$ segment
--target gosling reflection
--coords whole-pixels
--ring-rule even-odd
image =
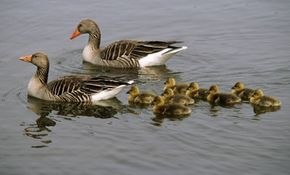
[[[281,107],[279,106],[269,107],[265,107],[257,106],[253,105],[253,111],[256,115],[256,116],[269,112],[275,112],[279,110],[280,110]]]
[[[155,118],[154,116],[151,120],[153,121],[152,125],[157,126],[162,126],[162,124],[166,121],[182,121],[184,119],[189,117],[191,115],[183,115],[179,116],[173,115],[167,115],[155,114]]]

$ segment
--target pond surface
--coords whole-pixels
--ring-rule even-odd
[[[182,0],[178,1],[168,0],[157,1],[149,0],[142,2],[125,0],[91,1],[67,1],[5,0],[0,2],[0,98],[0,174],[6,175],[29,174],[94,174],[121,175],[216,174],[220,175],[229,174],[282,175],[290,174],[290,62],[290,1],[282,0],[216,0],[201,1]],[[208,87],[213,84],[219,84],[223,91],[229,91],[235,82],[242,81],[250,88],[262,88],[266,94],[278,97],[284,103],[279,111],[256,114],[250,105],[244,103],[233,108],[211,107],[205,102],[200,102],[191,107],[193,112],[190,116],[182,118],[164,118],[156,117],[149,108],[136,108],[128,105],[125,90],[118,97],[107,102],[106,106],[87,106],[80,104],[53,104],[27,97],[26,87],[29,80],[35,71],[35,66],[18,61],[19,56],[31,54],[37,51],[45,51],[49,56],[51,65],[49,79],[51,80],[62,75],[74,74],[120,76],[136,79],[140,89],[160,93],[167,77],[174,77],[181,82],[198,81],[202,87]],[[162,40],[182,40],[188,48],[172,58],[164,67],[148,68],[136,71],[125,71],[101,68],[82,63],[81,52],[87,41],[88,36],[82,36],[72,41],[68,38],[82,18],[91,18],[97,21],[101,29],[103,46],[113,41],[123,39]]]

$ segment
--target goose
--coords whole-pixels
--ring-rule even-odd
[[[280,107],[282,104],[280,100],[275,97],[269,96],[265,96],[263,91],[262,89],[258,89],[256,90],[255,90],[253,94],[250,98],[250,103],[255,106],[264,107]]]
[[[171,116],[177,116],[188,115],[190,114],[192,110],[189,108],[183,105],[174,103],[166,104],[164,100],[164,97],[160,96],[156,96],[153,101],[152,103],[153,107],[153,111],[155,114]]]
[[[48,83],[47,84],[49,69],[49,60],[47,54],[40,52],[38,52],[31,55],[25,56],[18,58],[22,61],[27,62],[34,64],[37,68],[36,74],[31,78],[28,84],[28,95],[40,99],[50,101],[75,102],[84,102],[93,103],[98,101],[103,100],[109,99],[114,97],[118,94],[127,86],[133,83],[133,80],[126,82],[121,81],[105,76],[94,77],[84,76],[67,76],[61,77]]]
[[[242,101],[249,101],[251,96],[253,95],[255,90],[253,89],[245,88],[245,84],[241,82],[237,82],[232,88],[232,93],[236,95],[242,99]]]
[[[189,105],[194,104],[195,101],[191,98],[185,95],[181,95],[181,94],[174,95],[174,93],[172,89],[168,88],[167,89],[166,88],[162,94],[163,98],[164,97],[165,102],[172,103],[176,103],[184,105]]]
[[[140,104],[140,105],[142,104],[147,105],[151,104],[155,96],[156,95],[154,95],[150,93],[144,92],[140,92],[139,88],[136,85],[132,86],[130,90],[126,93],[129,94],[128,98],[128,102],[132,104]]]
[[[237,104],[241,102],[241,99],[237,96],[233,94],[229,93],[220,93],[219,86],[217,85],[212,85],[209,89],[209,93],[207,97],[208,102],[212,104],[213,105],[230,106]]]
[[[92,64],[106,67],[125,68],[137,68],[142,67],[164,65],[167,60],[172,56],[181,51],[186,49],[186,46],[179,47],[173,45],[182,42],[178,41],[150,41],[128,40],[121,40],[114,42],[103,48],[100,48],[101,37],[101,33],[99,28],[96,22],[91,19],[85,19],[80,21],[75,30],[72,34],[70,38],[71,40],[77,37],[82,34],[89,34],[89,38],[88,42],[83,51],[83,60]]]
[[[196,82],[191,82],[186,91],[186,95],[194,99],[200,100],[207,101],[207,97],[209,93],[208,94],[208,89],[204,88],[200,88],[198,83]]]
[[[182,95],[186,94],[186,91],[189,85],[188,83],[181,83],[177,84],[175,79],[173,77],[169,77],[164,83],[165,87],[164,85],[164,90],[169,88],[173,90],[174,92],[174,94],[184,94]]]

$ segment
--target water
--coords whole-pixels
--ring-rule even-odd
[[[289,96],[290,82],[290,2],[285,0],[268,1],[264,0],[247,0],[193,1],[189,0],[173,1],[111,1],[18,1],[2,0],[0,8],[0,91],[1,98],[0,109],[0,174],[117,174],[121,175],[150,174],[273,174],[290,174],[290,141]],[[171,119],[155,117],[149,108],[136,108],[128,106],[125,91],[116,98],[108,102],[107,106],[86,106],[79,104],[53,104],[26,97],[26,87],[29,79],[35,71],[35,66],[18,61],[18,57],[36,52],[45,51],[49,56],[51,64],[50,79],[67,74],[104,75],[114,76],[119,75],[136,79],[140,88],[160,93],[166,77],[174,76],[178,81],[198,81],[203,88],[218,83],[223,91],[228,91],[236,81],[241,81],[253,88],[262,88],[269,95],[277,96],[283,103],[281,110],[256,115],[249,104],[243,104],[234,108],[224,108],[218,107],[211,109],[207,103],[201,102],[192,107],[193,112],[189,117]],[[91,18],[96,20],[100,26],[102,34],[102,46],[119,39],[170,40],[182,40],[189,48],[171,59],[165,67],[151,68],[130,72],[108,69],[101,69],[81,62],[81,51],[87,41],[87,36],[82,36],[72,41],[68,39],[79,21],[84,18]]]

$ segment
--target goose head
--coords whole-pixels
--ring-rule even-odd
[[[19,58],[22,61],[31,63],[35,65],[39,68],[47,68],[49,67],[49,63],[48,56],[44,53],[40,52],[36,52],[38,53],[35,53],[31,55],[23,56]]]
[[[89,19],[83,19],[85,20],[81,20],[77,26],[75,30],[71,36],[70,39],[73,39],[79,36],[79,35],[88,33],[88,34],[93,36],[97,38],[100,38],[100,30],[97,24],[93,20]]]

